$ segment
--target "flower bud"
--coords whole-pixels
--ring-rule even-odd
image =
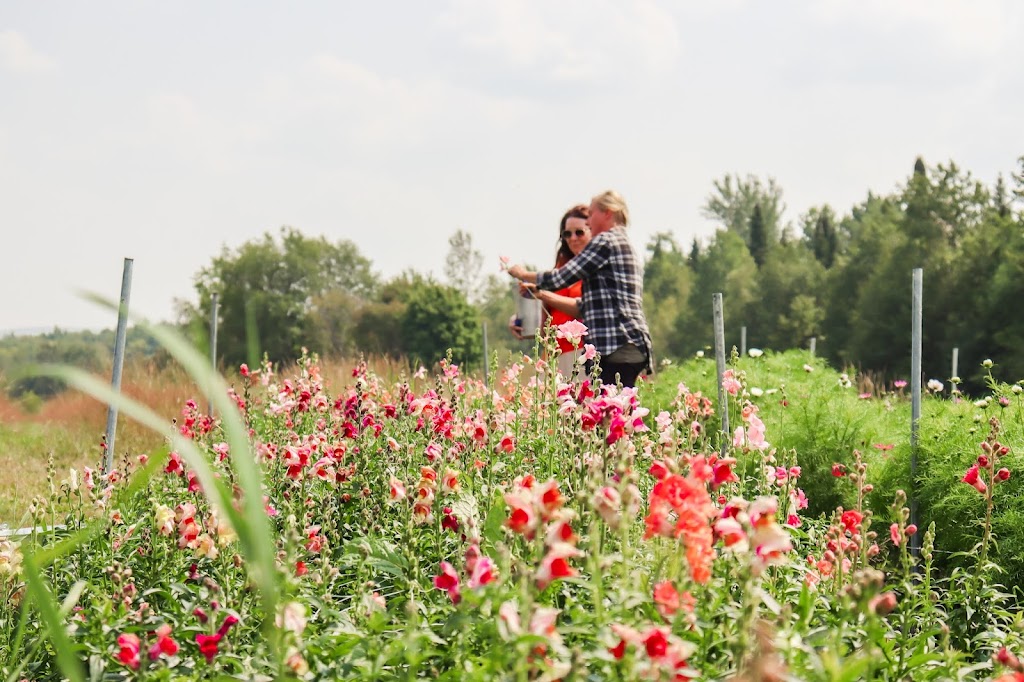
[[[997,653],[993,655],[994,660],[1000,664],[1015,670],[1019,670],[1021,667],[1021,663],[1018,658],[1005,647],[1002,647]]]
[[[996,479],[1002,482],[1009,480],[1010,476],[1010,471],[1005,467],[1000,469],[1000,470],[996,472]]]
[[[897,599],[896,594],[890,591],[881,594],[873,598],[869,605],[872,611],[881,616],[886,615],[894,610],[897,604]]]

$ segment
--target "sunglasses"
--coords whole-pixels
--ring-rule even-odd
[[[574,235],[577,237],[581,237],[586,233],[586,229],[578,229],[574,230],[564,230],[562,233],[562,238],[567,239]]]

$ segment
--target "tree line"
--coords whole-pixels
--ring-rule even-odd
[[[952,162],[929,167],[919,158],[903,185],[888,195],[870,194],[843,214],[828,205],[814,206],[794,222],[786,222],[783,189],[771,178],[729,175],[714,182],[703,206],[704,215],[718,225],[713,235],[683,247],[670,230],[655,234],[645,246],[645,305],[658,359],[681,358],[713,344],[711,296],[720,291],[725,298],[727,346],[740,345],[740,326],[746,326],[748,345],[779,350],[805,346],[814,336],[818,351],[839,367],[854,367],[883,378],[908,378],[910,363],[911,270],[919,266],[924,271],[923,364],[928,378],[949,378],[951,349],[960,348],[961,374],[967,389],[981,382],[980,360],[993,359],[1000,380],[1024,379],[1024,356],[1017,351],[1024,324],[1015,310],[1024,293],[1024,159],[1014,172],[989,187]],[[307,236],[286,226],[236,247],[227,247],[195,276],[196,299],[178,302],[180,326],[205,345],[214,292],[219,298],[218,360],[225,367],[267,357],[286,363],[308,348],[329,356],[381,354],[429,365],[450,350],[455,361],[480,367],[486,326],[488,349],[500,353],[531,348],[509,336],[505,326],[515,304],[512,284],[506,276],[484,273],[484,259],[466,230],[452,234],[442,278],[409,270],[385,280],[352,241]],[[67,362],[94,369],[105,364],[113,345],[112,333],[58,332],[42,336],[0,338],[0,375],[13,376],[20,365],[39,360]],[[7,392],[47,395],[61,388],[51,381],[20,379],[7,382]],[[137,340],[128,352],[156,355],[160,350]]]
[[[1008,184],[1001,175],[991,188],[951,162],[928,168],[920,157],[902,187],[888,195],[869,194],[841,217],[828,204],[809,209],[794,225],[782,223],[782,191],[774,181],[728,176],[717,183],[704,205],[705,214],[721,225],[707,244],[696,240],[685,253],[669,233],[658,234],[648,246],[645,283],[656,346],[669,356],[682,356],[713,343],[711,295],[722,291],[725,301],[727,346],[740,344],[740,326],[746,326],[750,346],[777,349],[804,347],[815,336],[818,351],[839,367],[851,366],[884,378],[909,378],[911,343],[911,272],[923,268],[923,370],[929,378],[949,379],[952,348],[959,348],[961,378],[968,389],[979,387],[983,376],[982,359],[994,360],[1000,380],[1015,381],[1024,378],[1024,356],[1018,350],[1024,326],[1015,308],[1024,295],[1024,156]]]

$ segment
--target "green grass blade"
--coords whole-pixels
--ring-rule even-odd
[[[232,433],[225,426],[239,482],[245,492],[245,506],[239,511],[233,504],[232,492],[222,479],[215,477],[206,456],[188,439],[181,435],[173,425],[142,404],[114,390],[102,380],[78,369],[61,366],[41,366],[35,371],[63,379],[70,385],[98,399],[115,406],[125,415],[167,438],[195,472],[207,497],[221,518],[225,518],[238,535],[241,552],[247,561],[247,569],[260,590],[264,624],[273,629],[278,597],[278,587],[274,553],[275,541],[271,535],[262,499],[262,486],[256,462],[252,455],[246,432],[236,408],[227,397],[225,388],[224,399],[228,404],[220,412],[224,422],[237,421]],[[239,434],[245,439],[238,446]],[[269,641],[274,642],[279,638],[272,636]]]
[[[209,387],[212,392],[209,397],[220,418],[231,453],[231,461],[244,495],[240,526],[235,526],[246,557],[250,563],[256,581],[267,603],[272,621],[276,608],[278,585],[278,575],[275,564],[275,544],[263,502],[262,473],[249,440],[248,429],[241,417],[237,406],[228,395],[228,384],[211,366],[209,361],[177,335],[169,330],[147,326],[147,331],[183,366],[199,385]]]
[[[85,678],[83,665],[76,656],[73,643],[68,636],[57,603],[41,578],[34,556],[30,553],[25,553],[23,559],[23,568],[27,586],[40,612],[41,617],[46,626],[56,653],[58,665],[66,678],[75,682],[84,682]]]
[[[8,678],[8,682],[13,682],[13,680],[20,679],[20,672],[28,662],[28,656],[19,656],[19,654],[25,631],[27,619],[32,601],[32,595],[27,593],[21,605],[17,628],[15,632],[14,642],[8,655],[6,667],[10,667],[15,661],[20,659],[20,663],[15,667]]]
[[[265,620],[273,626],[279,589],[275,558],[275,542],[263,504],[262,473],[252,449],[247,429],[236,406],[227,393],[228,385],[207,359],[174,331],[137,320],[136,326],[146,331],[173,357],[178,361],[199,386],[211,391],[208,397],[220,418],[231,453],[231,461],[239,484],[244,494],[242,511],[237,511],[231,503],[232,498],[218,479],[213,479],[205,458],[199,455],[193,444],[165,424],[154,422],[155,415],[145,408],[147,420],[134,418],[160,433],[173,432],[172,442],[183,455],[190,454],[189,462],[196,471],[205,490],[218,490],[219,509],[235,529],[249,571],[260,591]],[[91,377],[78,374],[77,378],[90,387],[87,392],[108,402],[115,398],[119,405],[125,404],[121,396]],[[119,305],[93,294],[85,294],[88,299],[116,311]]]

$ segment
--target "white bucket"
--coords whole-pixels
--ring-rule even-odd
[[[531,295],[525,296],[519,295],[517,291],[516,300],[516,317],[520,327],[522,328],[521,335],[525,338],[534,338],[541,326],[542,312],[541,302]]]

